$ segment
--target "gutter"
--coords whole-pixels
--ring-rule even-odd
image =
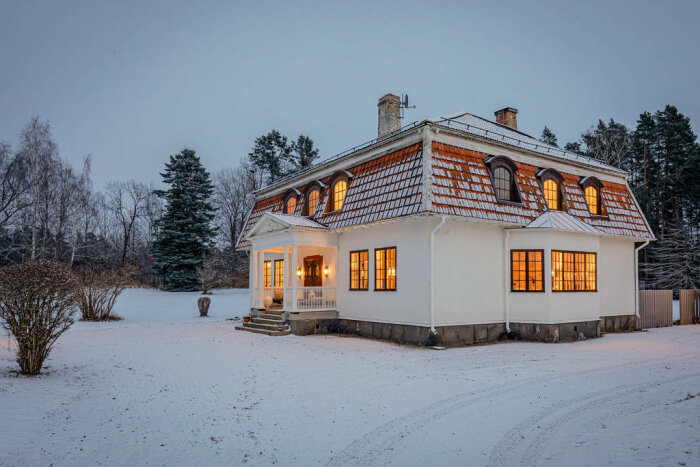
[[[510,324],[510,317],[509,294],[509,286],[508,288],[509,280],[508,260],[509,254],[509,243],[510,229],[505,229],[506,235],[504,241],[504,302],[506,318],[506,331],[509,335],[511,333]]]
[[[435,317],[434,294],[434,234],[445,224],[446,220],[446,216],[441,216],[441,220],[439,224],[430,232],[430,291],[429,289],[430,297],[430,329],[433,334],[437,333],[435,326]]]
[[[651,242],[647,239],[643,244],[635,248],[634,258],[635,278],[635,295],[634,299],[635,307],[635,312],[637,323],[638,328],[640,324],[640,318],[638,302],[639,296],[638,270],[638,252],[643,248],[647,246]]]

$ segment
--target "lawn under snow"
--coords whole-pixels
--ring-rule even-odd
[[[230,317],[243,315],[248,307],[246,290],[217,291],[212,297],[211,318],[199,318],[195,302],[199,295],[135,289],[124,292],[115,309],[124,321],[104,323],[77,323],[64,335],[52,353],[44,374],[33,379],[15,375],[14,347],[4,335],[0,340],[0,465],[267,465],[514,465],[700,465],[700,330],[700,326],[673,327],[566,344],[510,343],[443,350],[401,346],[374,340],[338,336],[272,337],[236,331]]]

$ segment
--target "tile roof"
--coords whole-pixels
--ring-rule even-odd
[[[561,149],[544,143],[525,133],[465,112],[459,114],[428,120],[433,123],[444,126],[494,141],[525,149],[547,156],[580,163],[621,173],[626,173],[619,169],[592,158]]]
[[[326,186],[321,189],[319,204],[315,215],[310,217],[315,221],[333,229],[363,224],[405,216],[420,212],[423,199],[422,189],[423,169],[422,144],[418,143],[352,167],[347,170],[353,175],[348,187],[341,210],[325,213],[329,197],[331,176],[319,180]],[[256,202],[251,212],[236,247],[246,247],[251,244],[246,237],[251,228],[257,223],[265,212],[279,213],[283,211],[284,194],[279,194]],[[299,218],[305,202],[305,186],[296,187],[303,194],[298,198],[294,215],[289,217]]]
[[[602,233],[594,227],[563,211],[546,211],[525,227],[527,229],[549,229],[564,230],[576,232],[591,233]]]
[[[484,160],[487,154],[441,143],[433,142],[433,158],[432,211],[441,214],[461,216],[491,221],[525,225],[529,224],[547,210],[539,182],[535,173],[539,167],[517,162],[516,180],[519,188],[523,203],[518,205],[499,203],[496,199]],[[576,175],[562,173],[564,180],[562,184],[566,211],[580,220],[593,226],[602,233],[647,239],[653,237],[627,186],[607,181],[602,182],[601,194],[608,216],[592,216],[589,212]]]

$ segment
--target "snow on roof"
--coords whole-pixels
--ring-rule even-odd
[[[291,215],[280,213],[275,213],[267,212],[266,214],[275,219],[280,221],[293,227],[311,228],[322,229],[328,229],[328,226],[324,225],[306,217],[295,215]]]
[[[301,216],[306,199],[306,186],[298,187],[302,195],[298,197],[293,217],[282,213],[284,204],[284,193],[257,201],[252,210],[237,244],[239,248],[251,246],[247,235],[265,213],[270,213],[286,222],[290,217],[300,222],[307,221],[332,229],[353,226],[415,214],[420,211],[423,198],[422,191],[423,169],[422,144],[418,143],[352,167],[345,172],[352,175],[341,209],[337,211],[325,212],[329,197],[331,179],[335,174],[325,177],[320,181],[322,187],[316,213],[308,218]]]
[[[488,154],[433,141],[432,152],[433,181],[431,197],[432,205],[431,211],[440,214],[468,217],[493,222],[527,225],[547,211],[544,198],[536,172],[538,168],[524,163],[516,162],[517,169],[515,176],[522,203],[501,203],[496,199],[490,177],[484,161]],[[563,179],[562,186],[564,206],[570,215],[594,227],[602,233],[645,239],[654,238],[628,187],[618,183],[602,181],[601,195],[607,216],[594,216],[590,214],[577,175],[562,172]]]
[[[592,158],[564,150],[544,143],[525,133],[466,112],[429,120],[430,122],[495,141],[535,152],[543,155],[580,163],[599,168],[624,174],[626,172]]]
[[[588,233],[601,233],[598,229],[588,224],[565,212],[559,211],[546,211],[525,227],[529,229],[538,228],[552,229]]]

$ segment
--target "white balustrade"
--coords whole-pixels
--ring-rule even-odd
[[[336,308],[336,287],[301,287],[297,289],[297,310],[302,311],[325,310],[332,310]]]

